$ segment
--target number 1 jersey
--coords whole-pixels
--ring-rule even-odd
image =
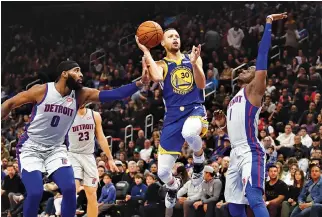
[[[77,106],[76,93],[73,89],[70,94],[63,97],[57,90],[54,81],[50,83],[46,83],[46,92],[44,97],[42,101],[34,106],[31,113],[30,122],[25,126],[25,130],[27,134],[28,138],[34,142],[38,143],[45,147],[51,148],[59,146],[63,144],[68,131],[72,124],[74,119],[77,112]]]
[[[89,109],[86,109],[86,111],[85,115],[81,116],[82,115],[77,114],[73,123],[68,133],[68,138],[65,143],[67,143],[69,148],[69,152],[77,153],[82,154],[92,154],[94,153],[95,141],[94,139],[95,135],[95,123],[93,111]]]

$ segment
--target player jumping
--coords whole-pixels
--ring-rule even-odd
[[[67,158],[67,152],[66,148],[63,144],[68,131],[74,120],[79,106],[91,102],[106,102],[127,97],[138,91],[138,86],[142,86],[144,82],[148,82],[147,76],[143,74],[142,81],[123,86],[117,89],[109,91],[101,91],[94,89],[83,87],[82,81],[83,77],[79,65],[73,61],[62,61],[57,68],[57,73],[52,76],[58,79],[56,83],[52,82],[40,85],[36,85],[26,91],[20,93],[3,103],[1,109],[1,119],[7,117],[11,110],[27,103],[33,103],[34,105],[30,122],[25,129],[25,133],[21,136],[17,145],[17,157],[19,161],[19,167],[22,174],[22,180],[26,188],[27,196],[24,202],[23,213],[23,217],[37,217],[38,209],[43,192],[42,172],[47,172],[50,177],[58,186],[61,189],[63,197],[62,206],[62,216],[67,217],[74,217],[76,209],[76,191],[73,170]]]
[[[242,84],[242,88],[231,100],[227,109],[227,118],[225,119],[222,111],[215,112],[215,121],[218,126],[224,126],[227,120],[227,129],[231,144],[232,150],[230,154],[231,161],[227,173],[226,179],[225,198],[229,205],[229,210],[232,217],[246,217],[245,208],[244,204],[249,204],[256,217],[270,217],[263,200],[265,171],[265,153],[264,148],[258,140],[258,122],[261,106],[262,99],[266,89],[266,82],[268,54],[271,44],[271,30],[272,22],[283,19],[287,17],[286,13],[282,14],[272,14],[267,17],[265,29],[260,45],[256,62],[256,67],[251,67],[241,73],[238,78]]]
[[[172,208],[176,203],[176,193],[180,186],[180,180],[174,178],[171,172],[178,156],[181,152],[182,145],[186,140],[193,151],[194,167],[192,177],[192,183],[196,186],[200,184],[203,180],[204,156],[201,137],[206,133],[208,125],[206,118],[206,113],[203,105],[204,101],[205,76],[202,66],[202,59],[200,58],[201,44],[197,47],[193,46],[191,55],[183,55],[180,51],[180,47],[181,43],[179,33],[174,29],[167,29],[164,34],[161,44],[165,49],[167,57],[159,61],[154,61],[148,48],[139,43],[138,39],[136,38],[137,43],[139,47],[144,53],[144,60],[148,67],[150,75],[153,81],[159,82],[163,90],[163,94],[166,110],[163,127],[161,134],[158,161],[158,175],[165,184],[168,189],[165,201],[166,208]]]

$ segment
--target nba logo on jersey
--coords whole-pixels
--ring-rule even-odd
[[[68,161],[67,158],[62,158],[62,164],[65,165],[66,165]]]
[[[92,179],[92,184],[94,185],[96,183],[97,179],[95,178]]]

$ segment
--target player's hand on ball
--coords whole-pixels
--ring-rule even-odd
[[[201,51],[201,47],[200,43],[197,47],[193,46],[192,51],[190,56],[190,60],[192,64],[195,64],[197,60],[200,56]]]
[[[149,52],[149,49],[145,46],[140,43],[138,38],[139,37],[135,36],[135,39],[138,46],[140,50],[144,52],[145,54],[145,52]]]
[[[110,159],[112,160],[108,160],[108,163],[111,171],[114,172],[119,172],[119,170],[117,166],[115,164],[114,160]]]

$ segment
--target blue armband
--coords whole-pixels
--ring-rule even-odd
[[[100,91],[99,96],[99,101],[102,102],[107,102],[116,100],[120,100],[130,96],[137,92],[139,89],[136,85],[135,81],[134,83],[128,84],[112,90],[106,90]]]
[[[271,31],[272,24],[268,23],[266,23],[266,24],[263,36],[259,46],[258,55],[256,61],[256,70],[267,70],[268,60],[268,52],[270,48],[271,44]]]

